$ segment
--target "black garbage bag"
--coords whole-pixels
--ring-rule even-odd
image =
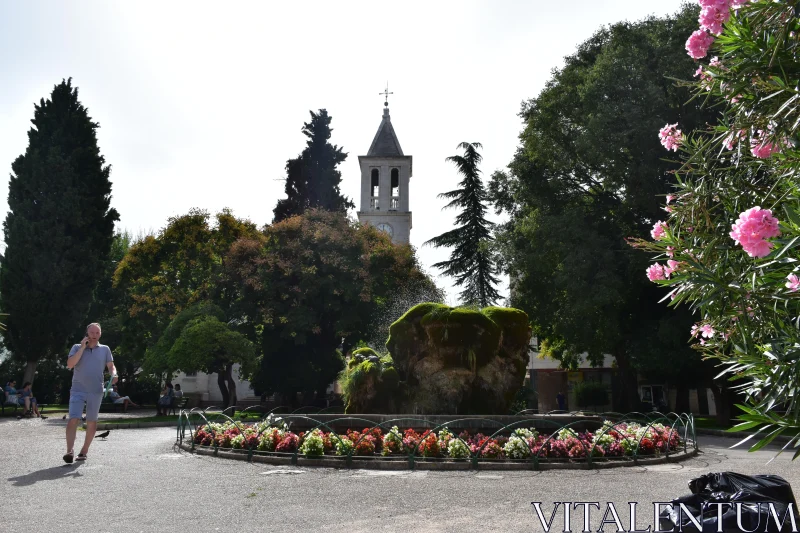
[[[660,512],[660,531],[674,531],[715,533],[719,531],[726,533],[758,532],[777,533],[797,533],[799,525],[797,510],[797,505],[789,483],[778,475],[749,476],[732,472],[708,474],[688,481],[691,494],[674,500]],[[700,530],[695,522],[700,522]]]

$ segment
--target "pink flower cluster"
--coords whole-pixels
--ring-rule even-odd
[[[651,231],[651,237],[655,240],[661,240],[665,236],[668,226],[665,222],[661,221],[657,221],[654,225]]]
[[[666,124],[659,132],[660,143],[668,150],[676,151],[683,141],[683,135],[681,130],[677,129],[677,123],[673,124]]]
[[[677,271],[680,266],[680,262],[673,260],[668,260],[666,265],[655,263],[646,269],[647,276],[650,281],[662,280],[670,278],[671,274]]]
[[[702,7],[701,13],[699,17],[699,21],[701,29],[706,30],[718,36],[722,31],[722,25],[730,19],[730,10],[731,4],[730,0],[699,0]]]
[[[723,24],[727,22],[730,18],[730,8],[737,9],[742,7],[750,0],[698,0],[702,9],[699,18],[700,29],[693,32],[686,43],[686,50],[692,58],[698,59],[706,56],[709,48],[714,41],[714,37],[710,34],[718,35],[722,32]]]
[[[768,255],[773,244],[765,240],[781,235],[778,226],[778,220],[772,216],[771,210],[763,210],[757,206],[742,212],[733,227],[730,235],[736,243],[741,245],[750,257],[762,258]]]
[[[770,142],[764,138],[765,136],[763,130],[758,130],[754,136],[750,139],[751,150],[754,157],[764,159],[768,158],[775,153],[781,153],[781,145],[777,142]]]
[[[786,277],[788,280],[785,285],[791,292],[797,291],[800,286],[800,278],[793,273]]]
[[[691,58],[698,59],[705,57],[711,45],[714,41],[714,37],[705,31],[703,30],[697,30],[691,34],[691,35],[687,41],[685,47]]]
[[[700,326],[696,324],[691,327],[691,337],[697,337],[699,335],[707,339],[712,338],[716,332],[710,324],[704,324]]]

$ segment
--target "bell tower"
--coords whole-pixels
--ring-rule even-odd
[[[383,117],[366,156],[358,156],[361,172],[361,199],[357,217],[362,224],[368,223],[388,233],[394,242],[400,244],[409,244],[412,224],[412,216],[409,206],[409,184],[412,173],[412,156],[404,155],[390,120],[388,101],[388,86],[384,94],[387,99],[384,104]]]

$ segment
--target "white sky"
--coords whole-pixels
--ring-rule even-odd
[[[3,187],[0,210],[7,212],[6,187],[12,161],[26,149],[34,102],[49,95],[54,85],[70,75],[91,117],[102,125],[98,132],[100,150],[112,166],[113,204],[121,214],[120,226],[136,233],[163,228],[167,219],[197,206],[214,213],[225,207],[261,225],[271,222],[273,207],[283,195],[285,160],[296,157],[306,143],[300,130],[310,111],[325,107],[332,116],[333,140],[350,155],[342,167],[344,193],[358,205],[360,176],[357,155],[365,155],[381,120],[383,100],[378,94],[389,83],[392,122],[405,154],[415,157],[409,195],[414,224],[410,238],[425,268],[449,256],[449,250],[422,247],[423,242],[451,228],[455,212],[442,210],[437,194],[455,188],[460,177],[446,160],[462,141],[482,142],[484,178],[509,163],[517,146],[522,123],[517,115],[522,101],[536,96],[555,68],[601,25],[677,12],[681,0],[631,0],[400,2],[221,2],[0,0],[0,165]],[[456,304],[458,291],[449,278],[437,277],[437,283],[447,289],[450,304]]]

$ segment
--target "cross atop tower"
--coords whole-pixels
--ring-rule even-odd
[[[394,92],[389,92],[388,89],[388,82],[387,80],[386,88],[384,92],[378,94],[380,95],[384,95],[385,97],[385,101],[384,106],[387,107],[388,107],[388,95],[394,94],[392,93]]]

